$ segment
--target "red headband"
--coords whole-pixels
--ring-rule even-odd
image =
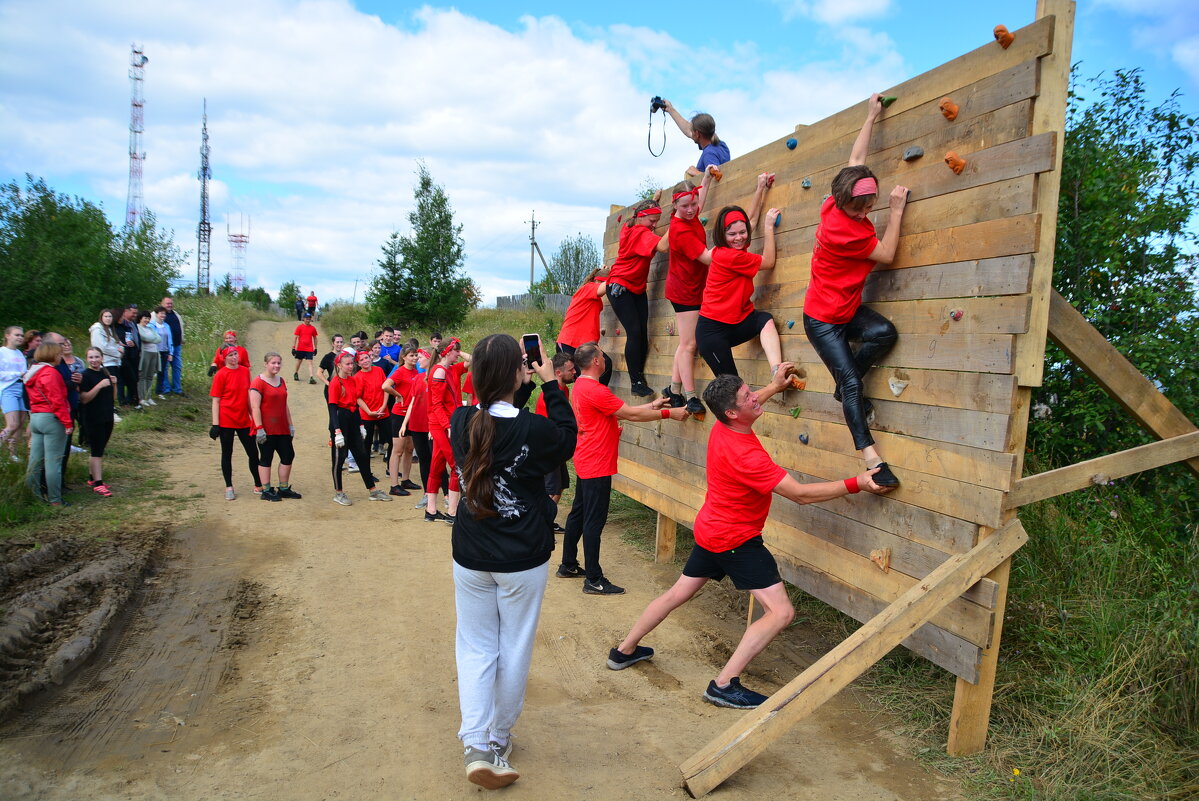
[[[749,223],[747,216],[742,212],[738,210],[732,210],[725,215],[723,225],[726,230],[738,221],[744,222],[748,229]]]
[[[653,207],[649,207],[636,212],[635,217],[639,218],[644,217],[661,215],[662,211],[660,207],[654,206]]]
[[[452,338],[449,342],[440,352],[440,356],[444,357],[451,350],[456,348],[460,346],[460,340],[456,338]]]
[[[851,197],[856,197],[874,195],[878,195],[878,185],[876,179],[869,177],[865,177],[860,179],[855,183],[851,192]]]
[[[232,335],[232,336],[236,337],[237,335],[236,331],[230,330],[229,330],[224,333],[224,336],[228,336]]]
[[[673,193],[672,197],[672,201],[676,202],[684,197],[691,196],[697,197],[700,187],[692,187],[690,190],[677,192]]]

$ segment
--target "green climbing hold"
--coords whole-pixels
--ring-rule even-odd
[[[884,109],[893,104],[898,98],[895,96],[887,96],[880,99],[880,103]]]
[[[701,225],[706,226],[708,222],[708,218],[704,216],[701,216],[700,219]]]

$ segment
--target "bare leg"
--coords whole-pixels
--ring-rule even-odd
[[[286,465],[280,464],[278,471],[279,485],[289,486],[290,482],[290,476],[292,468],[292,465]]]
[[[781,342],[775,322],[771,319],[763,327],[760,334],[760,341],[768,361],[772,369],[782,362]]]
[[[401,442],[404,438],[394,437],[392,441],[391,455],[388,464],[388,474],[392,486],[398,485],[400,481],[398,470],[401,456]]]
[[[734,678],[740,675],[752,659],[759,653],[794,619],[794,609],[788,597],[783,583],[781,582],[764,589],[750,590],[753,596],[764,609],[765,614],[747,628],[736,649],[716,679],[717,686],[724,687]]]
[[[400,466],[400,474],[405,478],[411,480],[411,473],[414,448],[414,444],[411,437],[406,436],[402,438],[402,452]],[[393,454],[395,449],[393,447]]]
[[[89,470],[90,476],[93,481],[102,481],[102,457],[89,457]]]
[[[639,642],[663,621],[674,610],[692,598],[708,579],[681,575],[671,588],[651,602],[642,613],[624,640],[618,645],[618,650],[625,655],[632,655]]]
[[[691,312],[680,312],[676,314],[677,328],[680,341],[675,353],[672,380],[679,380],[686,393],[695,391],[694,372],[694,362],[697,351],[696,337],[695,333],[699,314],[698,310]]]
[[[449,514],[452,516],[456,516],[461,495],[460,491],[450,490],[448,494],[448,502]]]

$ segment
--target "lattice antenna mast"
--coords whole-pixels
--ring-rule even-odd
[[[246,254],[250,237],[250,217],[239,215],[239,232],[232,232],[227,219],[227,234],[233,258],[232,283],[235,291],[240,293],[245,287],[245,276]]]
[[[146,155],[143,150],[142,137],[144,130],[144,100],[143,89],[145,65],[149,62],[142,49],[135,45],[131,45],[131,52],[129,76],[131,81],[131,100],[129,148],[129,178],[127,198],[126,225],[131,228],[136,227],[144,213],[143,184],[143,165]]]
[[[198,263],[197,282],[197,292],[208,295],[210,289],[210,271],[211,267],[210,252],[212,226],[210,221],[209,204],[209,182],[211,175],[209,159],[210,151],[205,98],[203,107],[202,142],[200,150],[201,162],[198,178],[201,183],[200,219],[197,230],[197,259]]]

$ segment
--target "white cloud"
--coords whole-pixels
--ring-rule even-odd
[[[1193,85],[1199,85],[1199,15],[1192,0],[1162,0],[1148,4],[1132,0],[1099,0],[1099,5],[1111,8],[1137,20],[1133,28],[1133,41],[1138,47],[1151,54],[1168,54],[1177,67],[1181,69]]]
[[[891,0],[774,0],[783,11],[784,19],[789,20],[799,17],[807,17],[828,25],[837,25],[853,21],[879,17],[887,13],[891,6]]]

